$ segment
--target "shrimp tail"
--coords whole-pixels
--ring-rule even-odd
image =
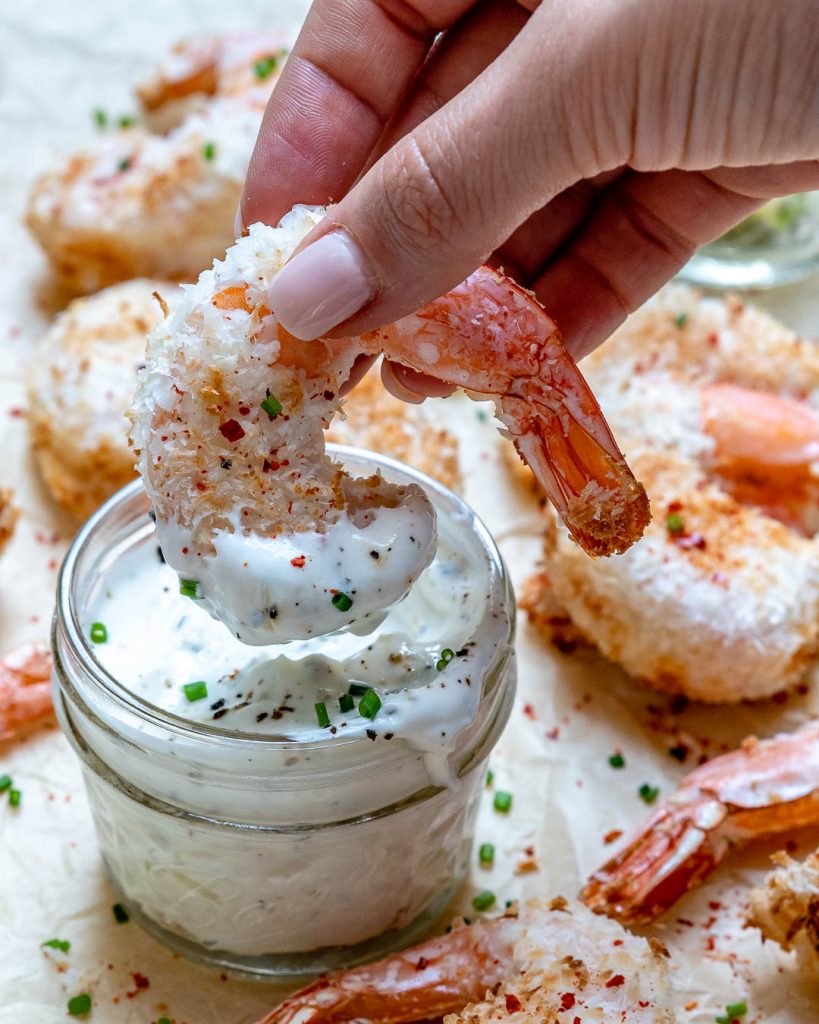
[[[40,645],[27,645],[0,661],[0,741],[11,740],[27,728],[51,718],[53,714],[50,679],[51,667],[51,653]]]

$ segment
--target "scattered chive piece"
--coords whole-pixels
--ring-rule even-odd
[[[654,787],[644,782],[639,788],[638,792],[641,799],[647,804],[653,803],[657,798],[659,794],[659,787]]]
[[[207,685],[205,681],[197,681],[182,685],[182,689],[189,702],[194,702],[206,698],[208,695]]]
[[[4,792],[11,788],[13,781],[11,775],[5,774],[0,777],[0,792]]]
[[[314,706],[318,723],[321,728],[329,727],[331,722],[328,710],[324,702],[317,702]]]
[[[92,642],[98,644],[107,642],[108,638],[107,628],[103,623],[95,622],[90,626],[90,638]]]
[[[668,752],[671,757],[681,762],[685,761],[688,753],[688,748],[681,744],[670,747]]]
[[[342,612],[346,612],[353,606],[353,600],[345,593],[340,591],[332,596],[332,603],[335,608]]]
[[[132,115],[120,115],[117,120],[117,124],[120,129],[124,129],[132,127],[136,124],[136,118]]]
[[[446,648],[441,651],[440,657],[436,664],[436,668],[439,672],[443,670],[455,656],[453,649]]]
[[[267,413],[268,417],[271,419],[275,419],[283,410],[282,404],[272,395],[268,394],[266,398],[260,403],[262,410]]]
[[[486,775],[486,784],[488,788],[493,784],[495,775],[493,771],[489,768]]]
[[[186,579],[182,578],[180,581],[180,595],[195,599],[199,598],[198,591],[198,580]]]
[[[733,1004],[727,1005],[725,1015],[716,1017],[717,1024],[731,1024],[746,1015],[748,1011],[747,1004],[744,1001]]]
[[[98,108],[93,111],[93,116],[96,126],[101,129],[106,127],[108,122],[108,116],[105,110],[101,108]]]
[[[203,146],[203,155],[205,160],[211,161],[215,158],[216,152],[216,146],[214,142],[210,141],[206,141]]]
[[[511,809],[513,797],[511,793],[499,790],[495,794],[493,804],[495,810],[502,813],[508,813]]]
[[[112,906],[112,913],[117,923],[122,924],[126,923],[131,919],[128,912],[122,903],[117,903]]]
[[[274,55],[269,55],[254,62],[254,71],[258,79],[265,79],[276,69],[277,63],[277,57]]]
[[[666,527],[669,534],[673,535],[682,534],[685,530],[685,525],[681,516],[677,513],[672,513],[666,517]]]
[[[354,709],[354,697],[349,693],[345,693],[339,697],[339,708],[342,713],[348,713]]]
[[[371,688],[367,685],[355,682],[351,682],[348,688],[348,694],[355,696],[360,697],[367,693]]]
[[[11,789],[9,792],[9,805],[16,808],[20,805],[21,799],[21,791],[17,789]]]
[[[494,863],[495,849],[494,844],[488,843],[484,843],[480,845],[478,853],[478,859],[480,864],[486,866],[490,866]]]
[[[119,161],[117,166],[120,173],[123,173],[129,169],[132,163],[132,159],[130,156],[126,156]]]
[[[359,704],[359,713],[364,717],[373,721],[381,708],[382,703],[379,697],[375,691],[368,688],[361,698]]]
[[[484,410],[480,409],[476,411],[476,416],[479,421],[483,423],[488,422],[489,416]]]
[[[163,1017],[159,1019],[156,1023],[157,1024],[172,1024],[172,1023],[169,1017],[163,1016]]]
[[[489,909],[496,903],[496,896],[491,890],[485,890],[475,896],[472,900],[472,905],[475,910],[480,911],[484,911]]]
[[[68,1013],[73,1016],[80,1016],[90,1013],[92,1006],[92,1001],[90,995],[83,993],[69,999],[67,1006]]]
[[[625,767],[626,762],[624,757],[621,752],[617,752],[608,757],[608,762],[611,767],[615,769],[619,769]]]
[[[49,940],[48,940],[41,943],[41,947],[58,950],[64,953],[69,953],[71,941],[54,938]]]
[[[674,322],[676,327],[680,329],[684,327],[688,320],[688,313],[681,313],[675,317]]]

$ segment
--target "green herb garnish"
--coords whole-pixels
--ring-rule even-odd
[[[494,809],[501,813],[508,813],[511,809],[513,798],[510,792],[500,790],[495,793],[493,803]]]
[[[342,612],[346,612],[353,606],[353,601],[351,597],[344,592],[338,591],[332,597],[332,603],[335,608]]]
[[[668,751],[669,755],[677,761],[684,762],[688,753],[688,748],[681,744],[670,747]]]
[[[278,58],[274,55],[269,55],[260,59],[254,63],[254,71],[257,77],[262,80],[268,77],[277,68]]]
[[[210,141],[206,141],[203,146],[203,156],[206,161],[212,161],[216,155],[216,146],[214,142]]]
[[[117,124],[120,129],[126,129],[132,127],[136,124],[136,118],[132,115],[120,115],[117,120]]]
[[[198,588],[199,584],[197,580],[191,579],[186,579],[182,578],[179,582],[180,595],[193,599],[198,599],[199,597]]]
[[[319,702],[314,705],[316,717],[319,725],[322,728],[329,727],[331,723],[330,716],[325,703],[323,702]]]
[[[13,783],[13,780],[11,776],[7,774],[3,774],[5,775],[0,776],[0,792],[4,792],[10,789]]]
[[[97,108],[93,112],[94,121],[98,128],[102,129],[106,127],[108,122],[108,116],[105,110],[101,108]]]
[[[268,416],[271,420],[276,418],[283,410],[282,404],[272,395],[268,392],[266,397],[260,404],[262,410],[267,413]]]
[[[472,902],[473,908],[478,911],[484,911],[489,909],[496,903],[496,896],[491,890],[486,890],[473,897]]]
[[[9,792],[9,805],[15,808],[19,806],[21,801],[21,791],[17,789],[11,789]]]
[[[732,1024],[747,1014],[748,1011],[747,1004],[743,1001],[726,1006],[726,1015],[715,1017],[717,1024]]]
[[[67,1005],[68,1013],[73,1016],[81,1016],[90,1012],[92,1007],[92,1001],[90,995],[83,993],[69,999]]]
[[[486,776],[486,786],[491,787],[494,781],[495,776],[493,770],[489,769],[488,768]]]
[[[197,681],[182,685],[182,690],[189,702],[194,702],[206,698],[208,695],[207,685],[205,681]]]
[[[441,651],[440,657],[436,664],[436,668],[439,672],[443,670],[455,656],[453,649],[446,648]]]
[[[653,803],[657,798],[660,792],[659,787],[654,787],[644,782],[639,788],[638,792],[641,799],[647,804]]]
[[[674,319],[675,326],[680,329],[684,327],[688,320],[688,313],[684,312],[676,316]]]
[[[57,950],[65,953],[69,952],[71,943],[67,940],[62,940],[54,937],[53,939],[47,940],[41,943],[41,948],[48,948]]]
[[[669,534],[674,535],[678,535],[684,533],[685,529],[684,519],[676,512],[668,515],[666,519],[666,527]]]
[[[371,689],[368,685],[355,682],[351,682],[348,688],[348,692],[350,695],[360,697],[367,693]]]
[[[340,710],[343,713],[347,713],[353,710],[355,705],[353,696],[349,693],[345,693],[339,697],[338,701]]]
[[[621,752],[616,752],[608,757],[608,762],[611,767],[615,769],[620,769],[625,767],[626,762],[624,757]]]
[[[122,903],[117,903],[112,906],[113,916],[117,923],[122,924],[126,923],[131,919],[128,912]]]
[[[90,628],[90,638],[94,644],[99,644],[107,642],[108,638],[107,628],[102,622],[94,622]]]
[[[375,718],[382,706],[381,700],[376,692],[371,689],[367,689],[360,699],[358,709],[361,716],[371,720]]]
[[[484,843],[479,846],[478,857],[479,863],[484,866],[490,866],[493,864],[495,855],[495,848],[493,844],[489,843]]]
[[[120,173],[124,173],[126,171],[131,167],[132,163],[132,159],[129,155],[121,159],[117,164],[117,168]]]

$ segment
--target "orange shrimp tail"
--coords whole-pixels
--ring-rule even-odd
[[[705,798],[695,804],[663,806],[648,819],[635,839],[593,875],[580,894],[580,898],[596,913],[607,915],[625,924],[646,924],[654,920],[703,879],[721,862],[730,845],[729,839],[717,826],[727,813],[722,804],[713,798]]]
[[[50,652],[45,648],[29,644],[0,661],[0,742],[13,739],[30,727],[50,719],[53,715],[50,678],[52,664]]]

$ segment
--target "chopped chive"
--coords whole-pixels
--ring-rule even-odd
[[[455,656],[454,651],[448,648],[446,648],[441,651],[440,657],[436,664],[436,668],[439,672],[443,670]]]
[[[624,767],[626,763],[623,755],[619,752],[616,752],[608,758],[608,762],[611,767],[615,769],[620,769]]]
[[[132,115],[120,115],[117,120],[117,124],[120,129],[125,129],[132,127],[136,124],[136,118]]]
[[[124,157],[118,162],[117,167],[119,172],[123,173],[129,169],[132,163],[132,158],[129,156]]]
[[[353,710],[355,705],[353,696],[349,693],[345,693],[339,697],[339,708],[342,713],[347,713]]]
[[[493,864],[495,855],[495,848],[493,844],[489,843],[484,843],[479,846],[478,857],[479,863],[484,866],[490,866]]]
[[[329,727],[331,723],[330,716],[325,703],[323,702],[319,702],[314,705],[317,720],[320,727],[323,728]]]
[[[90,628],[90,638],[94,644],[99,644],[107,642],[108,638],[107,628],[102,622],[94,622]]]
[[[128,912],[122,903],[117,903],[112,906],[113,916],[117,923],[122,924],[126,923],[131,919]]]
[[[92,1001],[90,995],[83,993],[69,999],[67,1005],[68,1013],[73,1016],[82,1016],[89,1013],[92,1007]]]
[[[266,398],[260,404],[262,410],[267,413],[268,416],[271,420],[276,418],[283,410],[282,404],[272,395],[268,393]]]
[[[58,950],[64,953],[68,953],[71,945],[70,941],[53,938],[54,939],[47,940],[41,943],[41,948],[49,948]]]
[[[484,423],[488,422],[489,417],[485,410],[480,409],[476,411],[476,417],[480,422]]]
[[[351,682],[348,688],[348,694],[349,694],[355,697],[361,697],[371,689],[368,685],[355,682]]]
[[[169,1017],[163,1016],[164,1017],[158,1019],[156,1023],[157,1024],[172,1024],[172,1023]]]
[[[669,534],[676,535],[683,533],[685,530],[685,526],[683,518],[677,513],[670,513],[666,519],[666,527]]]
[[[108,121],[108,116],[105,110],[101,108],[97,108],[93,112],[94,121],[98,128],[106,128]]]
[[[21,791],[17,789],[11,789],[9,792],[9,805],[15,808],[19,806],[21,801]]]
[[[674,322],[676,327],[680,329],[684,327],[688,320],[688,313],[681,313],[674,318]]]
[[[260,59],[254,63],[254,71],[257,77],[262,80],[268,77],[276,69],[278,60],[275,55],[269,55]]]
[[[486,776],[486,786],[491,787],[494,781],[495,775],[493,770],[489,769],[488,768]]]
[[[513,798],[510,792],[500,790],[495,793],[493,803],[494,809],[501,813],[508,813],[511,809]]]
[[[182,685],[182,690],[189,702],[194,702],[206,698],[208,695],[207,685],[205,681],[197,681]]]
[[[10,789],[13,783],[12,776],[5,774],[0,777],[0,792],[4,792]]]
[[[747,1004],[743,1001],[726,1006],[726,1011],[725,1015],[716,1017],[717,1024],[732,1024],[746,1015],[748,1011]]]
[[[333,606],[342,612],[346,612],[353,606],[353,600],[345,593],[339,591],[333,595],[332,600]]]
[[[216,155],[216,144],[211,141],[206,141],[203,146],[203,156],[206,161],[212,161]]]
[[[195,599],[199,598],[198,588],[199,584],[197,580],[181,578],[179,582],[180,595]]]
[[[368,689],[362,696],[359,702],[359,712],[361,716],[371,720],[375,719],[382,705],[380,698],[374,690]]]
[[[654,787],[644,782],[639,788],[638,792],[641,799],[647,804],[653,803],[657,798],[660,791],[658,787]]]
[[[496,896],[491,890],[485,890],[473,897],[472,902],[473,908],[478,911],[484,911],[489,909],[496,903]]]
[[[668,752],[671,757],[681,762],[684,762],[688,754],[688,749],[685,745],[679,744],[669,748]]]

